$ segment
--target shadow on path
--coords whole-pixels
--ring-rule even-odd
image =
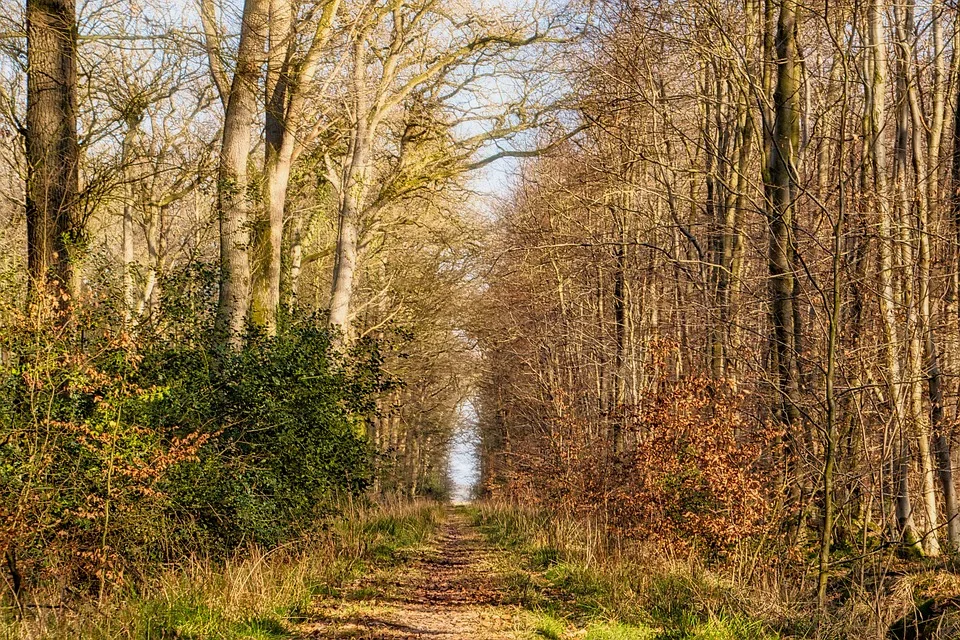
[[[515,638],[517,609],[504,605],[495,578],[494,552],[461,512],[451,511],[431,547],[416,555],[398,570],[397,576],[386,584],[376,581],[377,575],[366,576],[356,587],[366,596],[357,600],[324,599],[316,602],[314,615],[304,627],[304,638],[329,639],[470,639],[498,640]]]

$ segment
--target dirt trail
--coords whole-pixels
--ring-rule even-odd
[[[329,639],[470,639],[497,640],[518,638],[517,631],[520,627],[518,609],[504,605],[496,581],[495,553],[463,513],[451,511],[433,544],[394,570],[366,577],[347,597],[337,600],[326,599],[317,602],[314,614],[304,628],[304,638]]]

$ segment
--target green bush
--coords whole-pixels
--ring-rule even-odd
[[[172,391],[152,408],[155,424],[190,424],[192,429],[213,430],[216,436],[195,464],[181,466],[168,479],[176,491],[175,509],[197,522],[202,533],[219,537],[218,545],[231,547],[249,539],[272,545],[308,527],[339,498],[360,493],[368,479],[367,448],[363,436],[364,416],[373,410],[371,399],[387,382],[380,376],[376,345],[361,345],[345,359],[331,351],[329,335],[320,320],[311,318],[292,323],[278,338],[252,337],[239,352],[218,352],[211,368],[207,363],[209,355],[204,347],[188,350],[176,346],[155,354],[155,362],[145,363]]]
[[[149,322],[123,331],[122,316],[102,299],[74,300],[70,317],[42,319],[16,308],[0,309],[0,545],[17,572],[30,581],[53,576],[67,584],[94,588],[107,582],[124,583],[126,576],[159,561],[175,561],[189,554],[221,555],[248,543],[271,545],[308,533],[343,499],[361,494],[370,476],[364,427],[377,395],[392,384],[382,372],[378,344],[363,340],[345,354],[336,349],[322,316],[287,317],[275,338],[250,332],[239,349],[229,349],[213,334],[212,269],[198,266],[164,282],[162,304]]]

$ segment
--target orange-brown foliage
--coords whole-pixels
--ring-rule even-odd
[[[743,398],[724,383],[701,377],[690,377],[668,384],[664,380],[642,406],[621,407],[607,415],[582,416],[565,413],[553,419],[546,432],[530,438],[512,454],[512,473],[504,490],[516,498],[600,518],[611,527],[632,537],[676,543],[700,542],[718,551],[761,530],[767,511],[767,488],[757,467],[766,444],[772,443],[775,433],[760,427],[754,428],[744,423]]]

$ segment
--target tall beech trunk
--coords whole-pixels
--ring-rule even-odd
[[[846,178],[843,172],[837,172],[836,177],[836,216],[833,221],[831,268],[831,293],[827,342],[827,360],[824,378],[824,396],[826,412],[826,423],[824,431],[824,455],[822,476],[823,506],[818,575],[818,604],[823,611],[826,607],[832,545],[839,518],[837,512],[842,510],[842,501],[836,500],[835,473],[839,455],[839,434],[838,423],[842,416],[838,406],[836,390],[838,351],[840,347],[840,328],[844,320],[843,302],[846,291],[842,278],[844,264],[845,230],[847,217]],[[842,158],[846,149],[845,138],[849,108],[849,83],[843,82],[841,96],[836,96],[836,87],[842,71],[844,77],[849,72],[847,51],[842,52],[831,69],[828,90],[832,97],[841,98],[836,140],[837,157]],[[826,198],[826,169],[830,155],[830,147],[824,143],[818,158],[818,192],[822,198]],[[839,34],[843,28],[841,23],[832,28]]]
[[[960,83],[957,83],[953,117],[953,145],[951,158],[950,195],[950,218],[953,233],[950,256],[952,261],[950,271],[947,326],[950,336],[947,352],[950,374],[956,376],[960,365]],[[955,433],[952,421],[937,436],[941,483],[944,485],[945,496],[950,496],[946,503],[946,509],[949,541],[954,550],[960,550],[960,510],[958,506],[954,481],[952,475],[952,457],[949,445]],[[954,422],[960,415],[960,405],[954,405]]]
[[[724,243],[724,255],[728,257],[730,271],[722,308],[722,319],[727,328],[727,338],[726,379],[735,385],[738,374],[738,362],[742,360],[740,352],[741,340],[741,322],[738,318],[743,266],[743,222],[747,212],[752,206],[754,184],[750,176],[756,124],[749,83],[745,82],[738,97],[737,105],[739,112],[739,144],[734,178],[736,186],[734,204],[728,212]],[[750,78],[755,77],[757,72],[755,57],[757,52],[757,40],[755,28],[759,26],[760,8],[759,0],[745,0],[745,14],[747,25],[744,35],[744,49],[746,53],[746,72]]]
[[[370,146],[369,115],[370,106],[366,88],[366,64],[364,58],[364,38],[358,38],[354,54],[355,123],[348,158],[345,163],[340,192],[339,223],[331,297],[329,324],[338,330],[342,337],[347,337],[349,333],[351,303],[358,260],[360,215],[368,186]]]
[[[154,202],[145,202],[144,207],[144,214],[146,221],[144,232],[146,242],[145,246],[147,254],[147,267],[145,283],[137,305],[134,317],[138,319],[142,318],[145,314],[152,315],[158,308],[161,295],[159,280],[166,252],[164,245],[163,223],[166,213],[167,205],[158,204]]]
[[[123,288],[125,323],[134,321],[137,303],[134,278],[135,272],[134,218],[136,194],[136,186],[141,174],[134,165],[134,147],[138,137],[143,113],[132,111],[126,115],[126,128],[122,144],[122,161],[124,181],[124,190],[122,232]]]
[[[131,167],[133,146],[137,133],[138,122],[128,121],[123,141],[123,150],[124,194],[122,228],[123,289],[124,313],[125,322],[129,323],[132,319],[135,305],[134,263],[135,257],[133,233],[134,193],[134,187],[135,173]]]
[[[336,247],[336,258],[332,289],[329,324],[338,329],[344,337],[349,335],[351,304],[359,253],[359,220],[363,197],[366,190],[366,176],[367,150],[359,147],[353,151],[353,162],[364,170],[351,171],[345,180],[343,199],[340,207],[338,237]]]
[[[704,69],[703,88],[703,105],[704,119],[702,133],[705,152],[705,201],[704,205],[709,232],[708,237],[708,247],[710,267],[709,276],[713,299],[704,300],[708,308],[713,307],[715,316],[711,319],[708,337],[709,365],[712,377],[719,379],[723,376],[724,365],[723,354],[723,329],[719,316],[719,302],[722,274],[724,267],[721,247],[723,231],[723,207],[724,199],[720,191],[722,158],[720,152],[723,137],[722,106],[723,98],[721,73],[716,64],[707,64]]]
[[[749,103],[743,91],[733,84],[732,73],[724,65],[714,65],[712,96],[707,96],[705,112],[714,116],[705,122],[708,144],[707,165],[715,168],[707,174],[708,203],[706,208],[711,228],[709,248],[711,263],[711,286],[713,290],[715,313],[710,335],[711,375],[716,378],[727,378],[731,369],[731,337],[735,334],[731,327],[731,303],[735,279],[735,261],[739,243],[738,208],[745,184],[744,173],[750,143]],[[747,50],[753,50],[749,37],[745,43]],[[711,100],[716,106],[710,107]]]
[[[908,368],[910,421],[913,426],[917,443],[921,474],[921,492],[926,524],[922,542],[925,554],[936,557],[940,552],[937,536],[939,517],[936,495],[936,477],[930,439],[930,425],[924,407],[924,358],[923,337],[929,325],[929,299],[928,284],[922,278],[929,275],[929,256],[925,275],[922,256],[928,203],[922,192],[927,175],[925,140],[926,128],[918,98],[913,67],[914,7],[912,0],[908,0],[898,13],[897,27],[898,41],[898,88],[899,104],[896,135],[894,176],[899,200],[901,265],[903,263],[903,303],[906,310],[908,339]],[[908,152],[912,162],[915,190],[910,192],[908,172]],[[919,267],[916,273],[910,268],[911,264]],[[914,240],[914,220],[918,223]],[[921,313],[925,306],[928,318]]]
[[[293,35],[291,6],[289,0],[270,0],[269,17],[269,49],[265,90],[265,145],[263,205],[254,224],[252,277],[251,321],[269,334],[276,333],[277,313],[280,301],[280,279],[285,200],[292,164],[294,147],[292,135],[287,135],[288,121],[287,107],[289,83],[289,42]]]
[[[796,32],[797,0],[781,0],[775,40],[776,69],[776,83],[773,96],[773,120],[767,147],[766,171],[767,213],[769,232],[769,267],[775,354],[780,402],[779,419],[787,426],[795,425],[800,420],[797,405],[799,390],[799,380],[795,346],[796,334],[794,304],[794,262],[795,246],[793,233],[796,192],[796,157],[799,146],[800,124],[800,84]]]
[[[887,180],[888,163],[882,135],[885,125],[885,101],[887,68],[885,39],[883,29],[884,8],[878,0],[871,0],[868,9],[868,45],[871,50],[871,71],[866,89],[869,96],[868,123],[868,153],[870,158],[874,197],[879,219],[880,249],[878,276],[880,284],[879,298],[884,344],[884,362],[891,413],[891,420],[895,433],[891,464],[893,489],[895,494],[895,514],[896,526],[902,541],[916,551],[922,551],[913,519],[907,476],[909,456],[909,444],[905,431],[906,411],[902,376],[898,354],[899,332],[895,305],[900,296],[896,285],[894,269],[896,249]]]
[[[935,0],[932,6],[932,27],[934,45],[933,78],[931,115],[927,144],[927,156],[924,195],[927,201],[920,223],[920,261],[921,317],[924,328],[924,342],[931,424],[934,440],[934,452],[947,525],[947,546],[952,551],[960,550],[960,528],[956,491],[952,471],[951,435],[944,416],[943,377],[932,316],[930,287],[931,271],[931,247],[930,220],[938,218],[941,211],[939,172],[944,125],[946,117],[946,89],[947,77],[942,2]],[[921,135],[922,131],[915,128],[915,135]],[[917,104],[915,100],[910,103],[916,109]]]
[[[218,174],[218,199],[217,208],[220,230],[220,289],[216,324],[218,332],[234,347],[238,344],[245,325],[250,300],[249,217],[248,179],[247,168],[251,144],[251,130],[256,114],[258,85],[268,19],[269,0],[245,0],[236,68],[227,101]]]
[[[839,182],[840,193],[838,211],[833,226],[831,306],[829,316],[826,371],[824,377],[826,416],[824,458],[822,477],[823,507],[818,576],[818,602],[821,609],[826,607],[831,547],[835,520],[834,489],[834,473],[837,455],[837,406],[835,389],[838,340],[842,309],[842,294],[840,277],[842,265],[842,237],[845,219],[845,207],[842,177]],[[844,128],[846,104],[846,97],[843,105],[844,113],[841,117],[841,132]]]
[[[626,218],[621,207],[619,214],[616,207],[611,207],[615,223],[615,231],[619,241],[614,248],[613,299],[614,331],[615,335],[613,372],[614,376],[612,411],[613,420],[612,427],[612,449],[614,454],[620,453],[624,446],[623,426],[626,402],[627,330],[628,317],[627,274],[627,253]]]
[[[79,150],[77,132],[77,30],[74,0],[26,0],[27,41],[27,97],[25,143],[27,168],[26,201],[28,267],[32,290],[54,292],[62,288],[72,293],[76,290],[74,264],[83,233],[77,211]],[[62,306],[63,300],[57,295],[57,304]]]
[[[340,0],[326,0],[308,48],[302,58],[297,57],[298,34],[295,28],[295,10],[290,0],[267,0],[269,4],[269,48],[265,89],[265,117],[264,132],[265,144],[263,205],[257,211],[252,240],[252,296],[250,314],[251,322],[270,334],[275,334],[280,303],[284,264],[284,248],[285,206],[292,167],[300,151],[316,134],[315,130],[298,139],[299,128],[306,116],[306,101],[310,84],[314,79],[332,33]],[[298,275],[300,255],[287,256],[288,269],[296,261]],[[293,252],[299,254],[301,248],[297,240],[285,244]],[[293,297],[288,296],[287,303],[292,303]],[[291,276],[291,285],[297,279]]]

